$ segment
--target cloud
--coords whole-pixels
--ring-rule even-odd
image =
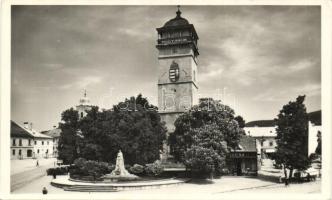
[[[76,81],[59,86],[58,88],[62,90],[75,89],[77,90],[86,89],[86,88],[99,83],[102,82],[102,77],[98,76],[85,76],[81,77],[78,77]]]
[[[252,100],[257,101],[263,101],[261,102],[267,101],[276,102],[281,101],[285,101],[285,102],[290,100],[298,95],[305,95],[309,97],[317,96],[321,94],[321,85],[319,84],[312,84],[308,83],[306,84],[301,86],[293,87],[281,90],[268,89],[268,90],[257,95],[253,95]]]
[[[150,96],[156,96],[158,77],[158,51],[155,47],[157,36],[156,28],[161,27],[167,21],[175,17],[176,7],[172,6],[14,6],[12,10],[12,106],[14,119],[21,117],[28,118],[28,113],[22,113],[21,107],[27,107],[22,99],[33,96],[40,100],[39,104],[30,108],[39,111],[38,116],[50,116],[50,111],[38,109],[38,106],[46,106],[56,95],[58,102],[54,102],[54,109],[59,111],[63,108],[76,102],[83,88],[88,89],[90,97],[100,97],[107,93],[110,85],[128,96],[141,92]],[[320,6],[182,6],[182,16],[194,25],[199,37],[198,45],[200,53],[197,77],[200,94],[214,94],[217,88],[228,88],[243,107],[236,111],[248,120],[273,113],[280,105],[279,99],[287,102],[302,93],[312,97],[312,107],[320,108],[320,58],[321,54],[320,37]],[[57,119],[61,114],[52,112],[53,119]],[[46,90],[42,86],[49,87],[52,91],[52,95]],[[26,92],[35,87],[34,94]],[[56,121],[49,122],[52,126]],[[264,109],[259,108],[264,104]]]

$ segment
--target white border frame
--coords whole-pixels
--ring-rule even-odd
[[[0,82],[0,120],[0,159],[0,198],[3,199],[107,199],[111,198],[128,199],[218,199],[241,199],[244,197],[247,199],[291,199],[295,200],[299,199],[331,199],[331,171],[331,133],[331,124],[332,120],[331,113],[331,104],[332,100],[331,95],[332,91],[331,86],[331,68],[332,64],[331,59],[332,33],[331,29],[332,9],[332,0],[326,0],[239,0],[235,1],[227,0],[222,1],[214,0],[205,1],[201,0],[161,0],[157,1],[149,0],[55,0],[2,0],[1,5],[1,47],[0,51],[1,55]],[[112,193],[105,195],[91,194],[83,193],[79,195],[47,194],[49,195],[35,194],[10,194],[10,187],[10,150],[10,112],[11,56],[10,52],[11,38],[11,5],[179,5],[185,5],[283,5],[321,5],[321,50],[322,60],[321,64],[322,106],[323,153],[322,184],[322,192],[319,194],[277,194],[267,193],[255,194],[251,193],[245,194],[237,194],[235,193],[212,196],[192,193],[188,194],[180,193],[167,196],[159,196],[156,194],[137,196],[130,196],[126,194],[116,193]]]

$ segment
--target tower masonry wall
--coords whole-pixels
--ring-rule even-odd
[[[177,63],[179,66],[179,79],[175,84],[179,82],[186,82],[191,81],[195,82],[194,79],[198,78],[193,76],[195,75],[193,74],[197,74],[197,66],[195,62],[191,56],[189,54],[189,56],[182,57],[184,56],[178,57],[171,57],[159,59],[159,77],[158,84],[171,83],[172,83],[169,78],[169,70],[171,65],[173,61]]]

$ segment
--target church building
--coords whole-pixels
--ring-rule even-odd
[[[79,115],[79,119],[80,119],[86,116],[87,115],[87,111],[90,111],[92,107],[92,104],[91,106],[90,101],[88,97],[87,98],[86,90],[84,91],[84,95],[79,101],[79,105],[76,106],[76,110],[77,110]]]

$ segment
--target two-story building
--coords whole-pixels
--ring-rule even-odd
[[[25,122],[23,126],[11,121],[11,159],[15,159],[36,158],[44,158],[53,157],[53,138],[44,134],[40,133],[32,128],[32,124]]]
[[[10,145],[11,153],[11,159],[20,159],[31,158],[33,157],[34,145],[34,137],[22,127],[15,123],[16,122],[11,121],[11,141]]]
[[[46,131],[41,132],[41,133],[50,137],[52,137],[53,143],[53,157],[58,157],[58,147],[60,135],[61,133],[61,129],[56,127],[55,125],[53,128],[53,129]]]
[[[273,126],[256,126],[258,125],[251,127],[244,127],[245,134],[254,138],[255,138],[256,142],[258,157],[263,159],[270,158],[275,153],[277,144],[276,141],[277,132],[276,134],[276,128],[277,127],[272,124],[271,125]]]

